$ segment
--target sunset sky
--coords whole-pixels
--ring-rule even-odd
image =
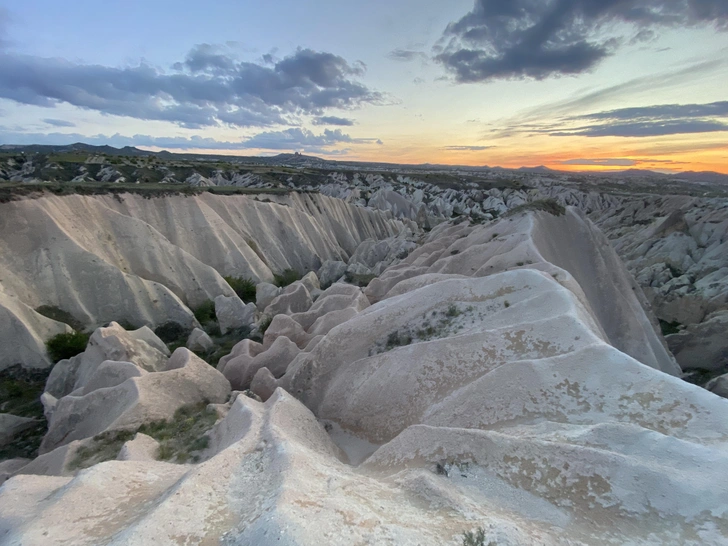
[[[0,144],[69,144],[73,142],[245,155],[267,155],[294,150],[332,159],[516,167],[542,165],[558,169],[579,170],[644,168],[664,171],[709,170],[728,173],[728,0],[370,0],[366,3],[343,0],[217,0],[213,2],[113,0],[0,0]]]

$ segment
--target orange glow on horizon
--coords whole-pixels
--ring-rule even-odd
[[[404,147],[398,149],[394,146],[368,146],[352,150],[348,154],[336,155],[309,153],[325,159],[344,162],[348,161],[413,165],[430,164],[460,166],[482,166],[511,168],[544,166],[554,170],[570,172],[611,172],[635,169],[677,173],[687,171],[712,171],[728,175],[728,144],[717,143],[700,150],[700,143],[694,143],[697,149],[664,153],[625,148],[623,141],[607,147],[583,147],[585,141],[581,140],[556,151],[539,150],[531,143],[520,152],[518,146],[511,145],[473,152],[465,151],[451,151],[429,144]],[[268,156],[293,152],[285,150],[276,151],[252,149],[244,152],[237,150],[190,149],[186,150],[175,150],[175,153],[192,153],[237,156]],[[629,161],[634,164],[569,164],[564,162],[577,159],[586,159],[596,161],[606,161],[614,158]],[[161,151],[157,148],[142,147],[151,151]],[[658,148],[657,144],[651,143],[652,148]],[[658,146],[669,146],[661,142]],[[678,144],[676,149],[685,144]]]

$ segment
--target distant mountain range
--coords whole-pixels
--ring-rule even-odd
[[[98,146],[79,142],[68,145],[0,145],[0,151],[10,151],[41,154],[74,153],[82,152],[92,154],[103,154],[111,156],[156,156],[166,160],[224,161],[249,164],[306,166],[323,168],[341,165],[364,165],[384,168],[406,166],[402,164],[330,160],[298,153],[283,153],[273,156],[240,156],[205,154],[175,153],[167,151],[154,152],[142,150],[131,146],[116,148],[108,145]],[[608,177],[633,178],[645,178],[658,177],[690,182],[728,184],[728,175],[711,171],[688,171],[669,174],[639,169],[629,169],[621,171],[605,171],[601,172],[585,171],[577,172],[577,174],[591,174]],[[556,174],[575,174],[575,171],[562,171],[543,166],[528,167],[524,166],[517,169],[509,169],[484,165],[480,167],[432,164],[427,163],[417,165],[405,165],[411,167],[424,168],[451,168],[501,170],[512,170],[531,173]]]

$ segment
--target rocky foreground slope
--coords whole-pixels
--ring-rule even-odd
[[[483,225],[445,223],[433,229],[412,253],[388,267],[364,289],[337,281],[322,292],[313,274],[268,298],[260,285],[260,306],[272,321],[261,342],[244,339],[214,369],[183,347],[171,354],[147,327],[130,333],[116,323],[95,332],[85,352],[55,369],[43,395],[50,427],[37,460],[4,463],[4,472],[15,475],[0,488],[0,539],[5,545],[66,544],[463,544],[464,532],[480,529],[483,544],[514,545],[551,544],[725,544],[728,540],[728,418],[728,401],[676,377],[681,372],[644,305],[642,294],[606,239],[580,211],[516,211]],[[370,240],[358,253],[374,261],[378,243]],[[189,438],[189,444],[177,445],[174,438]],[[338,267],[331,261],[320,273]]]

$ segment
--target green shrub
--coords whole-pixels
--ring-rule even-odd
[[[681,324],[678,321],[668,322],[659,318],[659,322],[663,336],[667,336],[667,335],[679,333]]]
[[[241,299],[246,303],[255,302],[256,298],[256,283],[251,279],[240,277],[225,276],[224,279]]]
[[[214,301],[208,300],[193,310],[194,315],[200,324],[204,324],[208,322],[216,322],[215,306]]]
[[[173,344],[186,341],[186,338],[190,335],[191,330],[178,323],[173,321],[169,321],[157,327],[153,332],[166,344]]]
[[[73,333],[65,333],[59,334],[47,341],[46,345],[49,355],[54,363],[64,359],[71,358],[83,352],[86,348],[90,335],[87,333],[75,332]]]
[[[463,539],[462,546],[496,546],[496,543],[490,540],[486,545],[485,541],[486,537],[485,533],[485,529],[482,527],[474,531],[470,531],[463,533]]]
[[[298,280],[302,277],[295,269],[290,268],[285,270],[278,274],[274,274],[274,284],[279,287],[284,287],[289,285]]]

